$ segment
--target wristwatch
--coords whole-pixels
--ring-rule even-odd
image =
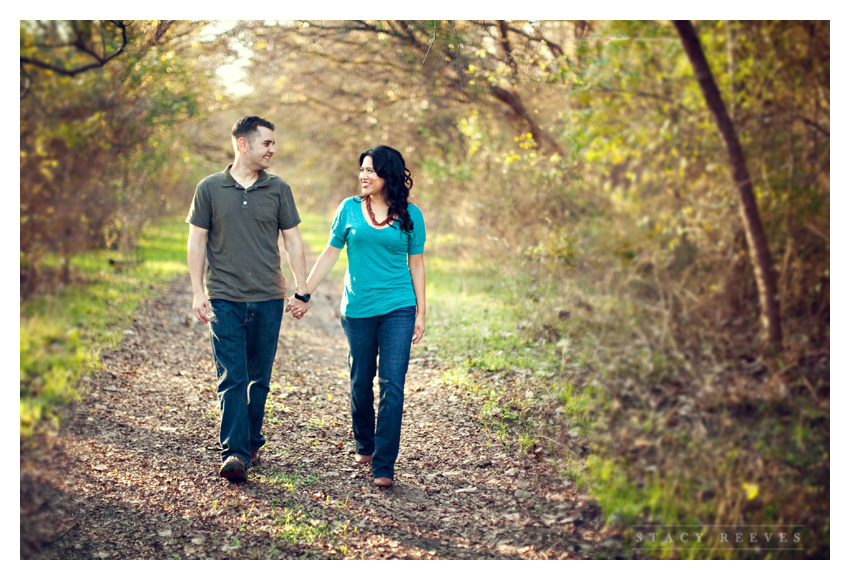
[[[301,295],[297,294],[299,293],[295,293],[294,296],[297,299],[305,303],[309,302],[311,295],[308,293]]]

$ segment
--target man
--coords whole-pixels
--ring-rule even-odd
[[[207,177],[198,184],[189,214],[188,262],[193,292],[193,313],[200,322],[210,324],[210,334],[217,375],[217,391],[221,410],[220,441],[222,447],[220,475],[232,482],[246,481],[249,466],[259,463],[259,452],[265,441],[262,431],[265,405],[284,307],[285,281],[281,272],[278,239],[282,231],[283,244],[296,285],[296,294],[288,301],[285,311],[297,303],[300,312],[309,307],[306,291],[306,257],[298,226],[300,219],[289,186],[280,178],[266,172],[275,151],[274,124],[257,116],[246,116],[236,121],[231,132],[235,160],[221,172]]]

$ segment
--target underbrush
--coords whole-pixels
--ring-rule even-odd
[[[730,332],[674,308],[671,301],[651,301],[628,292],[632,285],[581,287],[581,277],[560,278],[528,262],[518,265],[503,257],[489,271],[481,260],[446,259],[439,252],[428,260],[429,342],[437,345],[448,367],[442,381],[478,403],[481,420],[503,445],[555,463],[564,475],[594,494],[607,516],[610,531],[623,535],[631,557],[668,558],[829,558],[829,346],[808,339],[810,321],[787,320],[788,347],[781,360],[762,359],[755,324],[741,323]]]
[[[636,548],[657,556],[681,558],[771,558],[829,557],[829,354],[812,345],[788,348],[783,360],[764,361],[757,352],[758,336],[742,329],[734,346],[707,339],[712,333],[692,320],[671,324],[667,341],[650,339],[641,350],[639,334],[651,335],[664,321],[646,316],[622,333],[603,370],[601,382],[610,402],[606,428],[597,434],[594,454],[587,461],[592,486],[607,514],[612,514],[627,536],[635,540],[652,525],[666,532],[700,531],[706,536],[700,542],[636,543]],[[777,539],[782,532],[799,533],[799,541],[780,544]],[[697,340],[675,343],[676,337],[703,337]],[[773,534],[771,541],[761,534]]]
[[[187,227],[180,219],[172,218],[147,227],[136,250],[130,254],[113,251],[88,252],[72,258],[75,283],[21,302],[20,308],[20,428],[22,436],[30,436],[36,428],[46,423],[58,421],[63,406],[79,397],[79,384],[100,365],[99,353],[103,350],[116,348],[122,341],[125,331],[140,303],[176,276],[186,271],[185,260]],[[51,265],[60,267],[59,260],[45,259],[45,276],[49,278]]]

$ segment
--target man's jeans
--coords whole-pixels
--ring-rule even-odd
[[[398,456],[403,407],[405,378],[408,366],[415,320],[416,306],[402,308],[380,316],[361,318],[342,317],[341,322],[347,337],[350,351],[349,355],[352,421],[356,453],[363,455],[373,455],[372,473],[375,478],[383,477],[394,478],[394,462]],[[373,383],[377,371],[379,379],[380,395],[377,417],[377,429],[374,406]]]
[[[221,455],[222,461],[233,454],[245,461],[246,468],[251,465],[251,449],[259,449],[265,442],[262,430],[264,411],[278,339],[284,307],[282,299],[262,302],[236,302],[213,298],[210,302],[213,314],[210,324],[210,333],[218,380],[217,390],[221,413],[220,433]]]

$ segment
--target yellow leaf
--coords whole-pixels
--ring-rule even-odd
[[[758,495],[759,489],[758,484],[743,483],[742,487],[745,492],[748,500],[752,500]]]

